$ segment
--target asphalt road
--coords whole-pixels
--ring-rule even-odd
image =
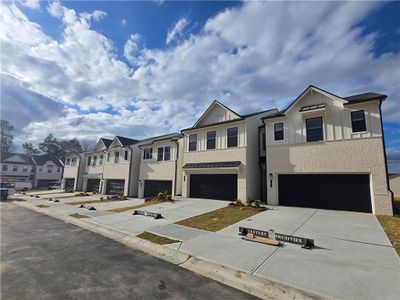
[[[249,295],[164,261],[128,247],[112,240],[75,226],[18,206],[12,203],[1,203],[1,299],[97,299],[220,299],[255,299]],[[238,251],[233,248],[226,251]]]

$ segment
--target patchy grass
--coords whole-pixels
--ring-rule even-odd
[[[69,216],[80,219],[81,218],[90,218],[89,216],[78,213],[73,213],[75,214],[70,214]]]
[[[138,205],[116,208],[108,210],[106,211],[113,212],[125,212],[131,210],[145,207],[153,205],[162,203],[162,201],[153,199],[153,200],[146,201],[143,203]]]
[[[394,200],[396,201],[400,201],[400,195],[394,195]],[[400,205],[400,202],[399,203]]]
[[[265,210],[265,208],[257,208],[245,206],[228,206],[223,208],[200,215],[187,219],[180,221],[175,224],[177,224],[198,229],[210,231],[215,232],[238,222],[244,219],[248,218]]]
[[[400,255],[400,215],[392,216],[386,216],[378,215],[377,218],[388,237],[391,242],[399,255]]]
[[[51,206],[41,204],[40,205],[36,205],[36,207],[43,208],[48,208]]]
[[[160,236],[146,231],[136,236],[142,239],[150,241],[154,243],[162,245],[175,243],[180,241],[176,240],[170,239],[166,237]]]

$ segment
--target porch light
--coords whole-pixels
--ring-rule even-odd
[[[273,178],[273,173],[269,173],[269,179],[272,180]]]

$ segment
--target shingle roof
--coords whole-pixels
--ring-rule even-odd
[[[181,138],[183,136],[179,133],[171,133],[169,134],[168,134],[152,137],[144,139],[139,141],[139,144],[150,144],[154,142],[164,140],[177,138]]]
[[[122,146],[128,146],[136,143],[140,141],[133,139],[125,137],[120,136],[116,136],[118,139],[122,144]]]
[[[61,162],[56,156],[48,154],[45,154],[41,155],[33,155],[32,158],[36,165],[44,165],[47,161],[51,161],[57,165],[59,167],[63,167],[62,163]]]
[[[386,95],[372,92],[366,92],[368,93],[364,93],[345,97],[342,98],[350,102],[348,103],[350,104],[362,102],[378,99],[382,100],[387,98],[387,96]]]
[[[34,164],[32,160],[29,156],[25,154],[15,153],[11,153],[1,152],[1,162],[2,162],[11,157],[16,155],[19,156],[27,162],[27,164]],[[19,164],[23,164],[21,162],[7,161],[7,162]]]
[[[192,163],[186,163],[183,167],[183,169],[204,168],[222,168],[235,167],[239,167],[241,163],[240,161],[227,161],[223,162],[212,162]]]
[[[106,147],[107,148],[111,145],[112,141],[111,139],[103,138],[104,137],[100,138]]]

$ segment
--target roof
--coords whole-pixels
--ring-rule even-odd
[[[400,173],[391,173],[390,175],[389,173],[389,178],[395,178],[400,177]]]
[[[387,96],[386,95],[372,92],[366,92],[368,93],[363,93],[342,98],[350,102],[346,104],[351,104],[369,101],[372,100],[377,100],[375,99],[383,100],[387,98]]]
[[[127,146],[140,142],[137,140],[125,137],[120,136],[116,136],[120,142],[121,142],[122,146]]]
[[[170,133],[168,134],[157,136],[152,137],[141,140],[139,142],[140,145],[151,144],[157,141],[159,141],[171,139],[177,139],[182,138],[182,135],[179,133]]]
[[[183,167],[183,169],[205,168],[235,168],[240,166],[241,162],[239,161],[226,161],[224,162],[212,162],[192,163],[186,163]]]
[[[62,163],[61,162],[56,156],[48,154],[45,154],[41,155],[33,155],[32,158],[36,165],[44,165],[47,161],[51,161],[57,165],[59,167],[63,167]]]
[[[19,153],[13,153],[1,152],[1,158],[0,156],[1,162],[3,162],[7,159],[13,156],[19,156],[28,163],[25,164],[31,164],[33,165],[34,163],[30,157],[28,155]],[[18,164],[24,164],[24,163],[16,161],[6,161],[8,162]]]
[[[113,140],[101,137],[100,139],[100,141],[101,139],[107,149],[111,144]]]

